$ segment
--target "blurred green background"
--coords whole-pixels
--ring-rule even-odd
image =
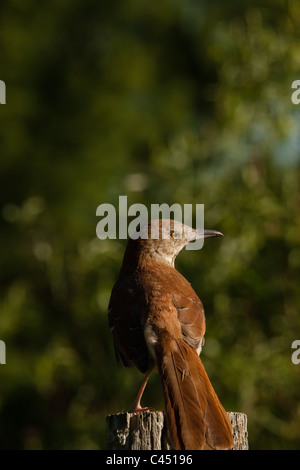
[[[300,79],[300,4],[298,0],[231,0],[227,2],[203,0],[119,1],[91,0],[39,1],[2,0],[0,4],[0,77],[7,85],[7,105],[0,105],[0,246],[0,339],[6,342],[8,364],[0,366],[0,449],[105,449],[105,415],[130,408],[143,375],[116,363],[106,313],[111,289],[117,277],[126,242],[119,240],[99,240],[96,236],[96,207],[104,202],[118,205],[118,195],[128,195],[128,204],[138,203],[205,204],[205,227],[223,231],[225,238],[206,241],[203,251],[183,251],[177,259],[177,267],[189,280],[205,305],[207,320],[206,342],[201,358],[226,410],[246,412],[251,449],[300,449],[300,366],[291,362],[291,343],[300,337],[300,108],[291,102],[293,80]],[[158,376],[151,378],[142,404],[162,409],[163,405]]]

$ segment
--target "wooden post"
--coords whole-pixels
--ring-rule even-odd
[[[140,413],[120,413],[106,416],[107,434],[107,450],[168,450],[172,449],[168,441],[167,434],[167,426],[164,412],[160,411],[147,411]],[[231,422],[233,431],[234,445],[232,450],[248,450],[247,416],[243,413],[233,412],[227,412],[228,416]]]

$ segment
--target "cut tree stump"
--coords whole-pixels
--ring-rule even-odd
[[[161,411],[147,411],[140,413],[119,413],[106,416],[107,436],[107,450],[171,450],[172,448],[168,441],[165,413]],[[235,412],[227,412],[228,416],[231,422],[233,431],[234,445],[232,450],[248,450],[247,416],[243,413]]]

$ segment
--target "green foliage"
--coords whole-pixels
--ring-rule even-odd
[[[7,85],[7,104],[1,106],[0,212],[0,337],[7,345],[7,365],[0,365],[0,446],[4,449],[89,449],[105,448],[105,415],[129,408],[142,378],[138,372],[117,365],[105,314],[111,290],[118,274],[125,244],[117,240],[100,241],[96,237],[96,207],[105,201],[117,205],[119,195],[127,195],[130,203],[205,203],[206,226],[223,231],[225,238],[207,241],[202,252],[183,251],[176,266],[190,281],[205,305],[207,320],[206,343],[201,356],[225,409],[247,413],[250,447],[260,449],[300,449],[300,367],[291,362],[291,344],[300,334],[300,240],[300,152],[299,129],[300,110],[291,102],[292,80],[299,79],[300,9],[297,0],[230,1],[226,3],[205,1],[111,2],[91,0],[43,3],[2,0],[0,7],[0,77]],[[151,377],[143,403],[159,408],[163,406],[158,377]]]

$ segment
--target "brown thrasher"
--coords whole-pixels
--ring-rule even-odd
[[[113,337],[117,358],[126,366],[135,366],[146,375],[133,406],[132,412],[144,411],[140,404],[141,397],[151,372],[155,367],[160,375],[163,391],[170,439],[174,448],[179,450],[214,449],[230,449],[233,445],[232,431],[230,421],[213,388],[199,357],[204,342],[205,320],[203,305],[188,281],[175,269],[174,262],[177,255],[186,244],[199,238],[222,236],[220,232],[210,230],[198,231],[176,221],[165,219],[151,221],[141,229],[139,238],[129,240],[118,280],[113,288],[108,310],[109,324]]]

